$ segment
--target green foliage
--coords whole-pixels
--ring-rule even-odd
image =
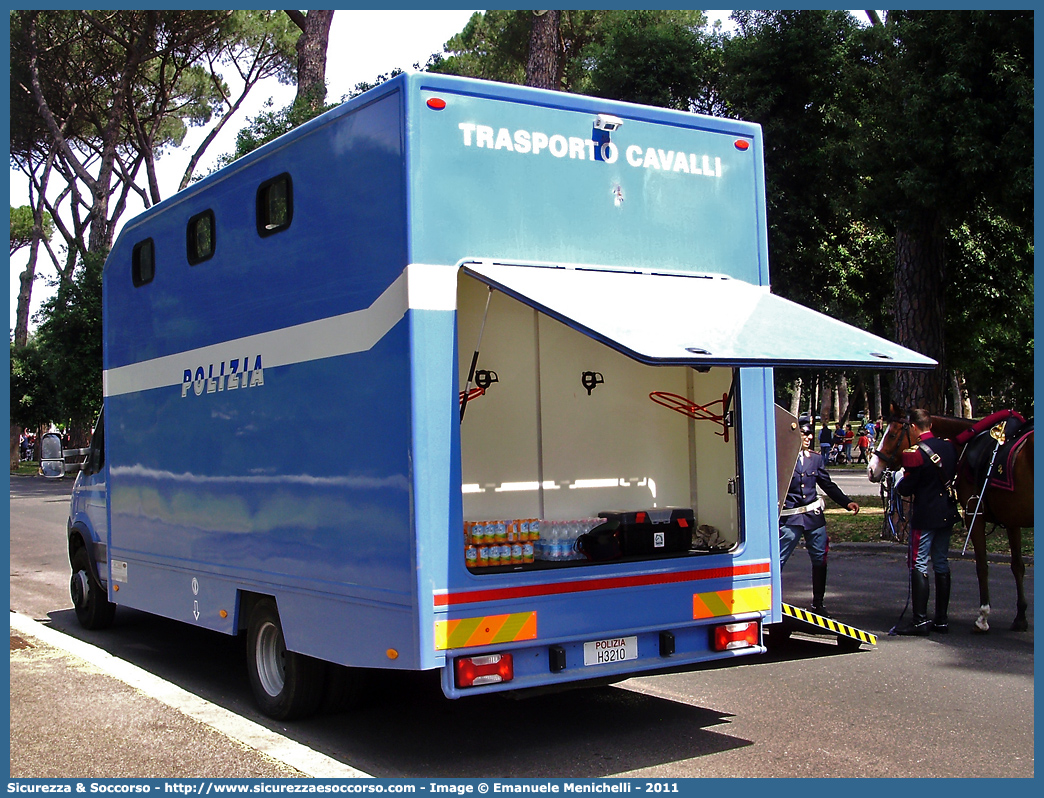
[[[946,366],[963,372],[981,413],[1006,404],[1032,413],[1033,307],[1033,13],[973,11],[892,11],[885,25],[864,27],[844,11],[736,11],[737,33],[728,37],[707,27],[703,11],[629,10],[566,10],[561,15],[562,89],[633,102],[740,117],[763,125],[771,269],[774,292],[886,337],[892,337],[896,226],[927,209],[943,218],[949,268],[946,284]],[[24,34],[29,15],[36,13],[46,45],[45,89],[66,88],[53,96],[53,110],[85,152],[97,148],[128,52],[98,34],[106,24],[170,32],[209,21],[217,38],[202,38],[209,60],[154,61],[134,74],[132,95],[139,120],[151,121],[157,153],[182,141],[187,127],[212,120],[226,86],[214,80],[214,64],[262,50],[282,80],[292,79],[297,29],[282,12],[15,12],[12,12],[11,108],[13,157],[41,157],[50,141],[25,90]],[[100,326],[87,295],[96,272],[81,266],[73,285],[46,312],[52,316],[25,352],[12,355],[12,408],[16,408],[15,368],[19,369],[18,407],[35,405],[25,380],[42,384],[54,348],[64,359],[61,369],[100,369]],[[425,65],[429,71],[523,84],[533,17],[529,10],[492,10],[477,14]],[[226,164],[331,108],[304,100],[277,111],[270,104],[239,133],[235,152],[220,159]],[[101,388],[80,373],[69,384],[95,404],[72,411],[73,399],[61,393],[60,417],[91,420]],[[356,85],[353,97],[402,72],[395,70]],[[125,120],[119,145],[127,156],[137,147]],[[160,86],[171,88],[171,105],[149,104]]]
[[[68,206],[56,218],[75,221],[60,228],[70,252],[107,251],[125,203],[109,200],[116,191],[137,191],[148,205],[161,199],[153,161],[172,148],[181,146],[190,127],[214,124],[219,128],[258,80],[274,75],[286,81],[292,73],[298,31],[283,12],[263,11],[14,11],[11,15],[11,106],[12,160],[31,176],[52,152],[59,156],[50,165],[72,190],[60,195]],[[221,75],[222,69],[234,69],[245,86],[237,101]],[[213,136],[213,130],[192,157],[185,183]],[[33,69],[45,104],[40,105],[33,91]],[[147,191],[139,182],[141,166],[149,176]]]
[[[28,349],[36,348],[37,354],[29,354],[28,366],[46,395],[41,396],[39,391],[29,392],[35,421],[65,422],[74,427],[88,429],[102,406],[102,269],[105,257],[92,253],[86,256],[74,273],[73,280],[45,303],[40,315],[41,322]],[[12,380],[12,415],[15,407],[14,378]],[[12,364],[16,357],[12,351]]]
[[[1033,415],[1034,395],[1033,373],[1034,347],[1033,232],[1000,217],[992,208],[982,207],[968,221],[951,232],[949,267],[951,277],[947,285],[947,305],[949,310],[946,329],[947,355],[950,360],[959,364],[966,378],[969,394],[979,397],[977,411],[981,416],[1003,408],[1015,408],[1029,416]]]
[[[273,76],[283,85],[292,85],[296,78],[296,44],[302,32],[284,11],[252,11],[245,10],[233,12],[227,23],[228,41],[216,62],[224,66],[233,66],[242,76],[244,72],[242,64],[257,60],[265,63],[265,69],[258,73],[262,77]]]
[[[631,12],[626,16],[620,16],[602,27],[599,39],[590,43],[585,50],[585,60],[590,69],[587,81],[579,86],[585,93],[631,102],[689,111],[708,113],[723,110],[718,106],[715,89],[721,67],[721,39],[715,34],[701,34],[698,28],[699,18],[684,19],[670,18],[646,12]]]
[[[281,84],[291,84],[295,78],[296,44],[301,32],[286,13],[277,11],[236,11],[229,22],[230,39],[218,62],[224,65],[235,65],[241,76],[254,81],[275,76]],[[247,126],[237,134],[236,148],[233,152],[219,156],[213,171],[222,167],[331,107],[311,103],[312,95],[307,93],[300,101],[280,111],[267,110],[248,120]],[[240,64],[245,62],[265,65],[245,74]],[[272,102],[270,97],[264,108],[272,108]],[[202,119],[196,124],[206,124],[207,119]]]
[[[335,107],[337,104],[321,104],[313,105],[306,96],[279,110],[265,110],[248,120],[248,125],[237,133],[235,150],[231,153],[223,154],[216,159],[215,170],[223,167],[229,164],[310,120]],[[267,109],[272,109],[274,104],[270,97],[263,106]]]
[[[1031,369],[1033,353],[1032,318],[1033,98],[1033,13],[1028,11],[891,11],[886,25],[872,29],[865,108],[860,169],[868,177],[860,184],[863,213],[899,227],[913,240],[909,252],[929,251],[938,242],[944,245],[946,272],[933,275],[946,300],[946,367],[966,374],[976,414],[1010,404],[1032,413]],[[927,262],[920,271],[934,274]]]
[[[340,104],[320,102],[319,96],[326,93],[321,87],[315,87],[299,97],[291,104],[280,110],[266,110],[248,120],[248,125],[237,133],[235,151],[220,156],[215,163],[215,170],[227,165]],[[403,69],[395,68],[390,73],[380,74],[372,81],[360,81],[349,94],[341,98],[340,102],[353,98],[403,73]],[[265,109],[272,109],[274,102],[269,98],[265,105]],[[433,54],[429,66],[438,63],[440,59]]]
[[[643,97],[634,101],[647,102],[666,99],[672,103],[669,107],[691,107],[684,95],[693,88],[693,73],[701,73],[704,58],[709,57],[699,30],[707,23],[703,11],[562,10],[560,31],[563,61],[561,90],[625,98],[614,93],[623,89],[627,97]],[[446,56],[429,67],[431,71],[517,84],[524,83],[533,13],[527,10],[492,10],[474,14],[462,32],[445,44]],[[595,91],[595,77],[600,66],[606,70]],[[655,86],[656,80],[666,80],[666,87]],[[687,61],[692,56],[699,59],[693,65]],[[642,47],[661,48],[658,52]]]
[[[745,11],[736,13],[740,34],[725,41],[720,90],[731,115],[760,123],[764,130],[769,236],[773,289],[782,295],[825,312],[855,312],[855,318],[872,316],[871,308],[852,307],[862,298],[873,299],[872,294],[853,295],[840,289],[847,279],[854,283],[865,282],[858,273],[865,264],[849,259],[862,230],[850,211],[850,198],[857,189],[859,180],[852,140],[859,123],[860,99],[851,75],[861,58],[860,30],[851,15],[843,11]]]
[[[31,243],[34,221],[32,209],[29,205],[17,207],[11,206],[10,215],[10,255]],[[53,235],[54,229],[54,223],[49,213],[43,212],[43,238],[49,241]]]
[[[17,346],[12,342],[10,346],[10,402],[11,424],[22,428],[35,429],[60,416],[48,367],[45,361],[45,353],[35,337],[31,337],[25,346]]]
[[[378,75],[373,82],[365,81],[357,83],[352,91],[342,100],[354,98],[399,75],[404,74],[404,70],[395,67],[391,72]],[[429,62],[429,66],[438,63],[437,56],[433,54]],[[420,67],[416,63],[415,68]]]
[[[1033,191],[1033,15],[1032,11],[891,11],[886,26],[872,29],[874,50],[867,55],[875,67],[868,76],[870,91],[867,96],[863,172],[874,177],[866,185],[869,210],[896,223],[904,213],[941,212],[948,226],[960,226],[982,201],[1005,210],[1005,215],[1022,226],[1032,225]]]
[[[32,154],[46,149],[50,136],[32,93],[28,59],[29,23],[33,16],[29,11],[11,11],[10,16],[11,53],[10,66],[10,116],[11,152],[12,160],[26,159]],[[74,139],[85,134],[91,124],[85,113],[72,114],[75,101],[71,93],[52,91],[60,75],[52,75],[47,68],[49,61],[45,60],[41,65],[40,81],[56,118],[68,120],[64,135]],[[88,67],[87,59],[74,57],[75,53],[84,48],[69,44],[63,47],[54,42],[49,50],[57,50],[58,60],[66,59],[62,74],[67,70],[74,75],[80,70],[92,69],[97,66],[94,62]],[[57,11],[50,14],[48,29],[55,31],[74,30],[75,11]],[[104,77],[100,75],[98,90],[108,95],[110,91],[104,84]]]
[[[445,46],[446,56],[430,68],[432,72],[472,77],[508,83],[520,84],[524,82],[526,61],[531,25],[531,11],[492,10],[473,14],[462,32],[449,40]]]
[[[35,37],[41,89],[51,111],[65,126],[63,136],[89,151],[99,149],[114,135],[109,112],[120,101],[128,100],[138,115],[137,123],[146,130],[154,130],[155,145],[180,144],[186,125],[206,121],[220,94],[208,74],[192,64],[208,50],[216,49],[229,29],[230,11],[133,11],[113,12],[83,11],[11,12],[12,59],[11,68],[12,150],[13,155],[47,147],[52,141],[30,90],[29,64],[30,42]],[[125,143],[133,142],[135,126],[130,119],[121,119],[116,130]]]

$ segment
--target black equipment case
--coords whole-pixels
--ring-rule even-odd
[[[691,508],[661,508],[648,510],[622,512],[616,511],[598,513],[609,523],[618,522],[623,556],[650,555],[686,552],[692,548],[692,535],[694,527],[694,515]]]

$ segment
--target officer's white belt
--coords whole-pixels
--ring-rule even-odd
[[[824,505],[822,498],[818,498],[815,502],[805,505],[793,508],[785,509],[781,511],[780,516],[784,517],[811,512],[818,512],[824,510]]]

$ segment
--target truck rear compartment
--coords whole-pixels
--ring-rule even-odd
[[[465,561],[470,589],[436,594],[436,648],[447,654],[441,682],[447,696],[603,679],[761,651],[760,621],[770,604],[769,563],[736,567],[743,537],[739,506],[737,429],[724,419],[734,399],[733,368],[646,365],[462,272],[457,295],[458,371],[462,405],[469,390],[461,424],[462,503],[464,527],[450,554]],[[576,534],[613,528],[624,547],[603,556],[574,544]],[[703,409],[688,415],[650,396],[673,396],[677,402]]]
[[[733,550],[741,540],[735,485],[738,476],[736,434],[720,420],[732,386],[733,369],[718,367],[699,372],[688,366],[646,366],[528,306],[463,274],[458,287],[458,356],[461,387],[466,385],[475,348],[479,346],[476,374],[461,426],[461,442],[464,554],[471,572],[478,575],[595,564],[567,542],[610,518],[624,519],[634,541],[623,554],[628,559],[688,556]],[[682,398],[708,410],[696,420],[649,397],[656,392]],[[497,556],[478,556],[484,542]],[[635,542],[644,535],[638,527],[648,529],[648,541]]]

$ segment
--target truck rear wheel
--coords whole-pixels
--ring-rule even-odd
[[[258,706],[265,715],[278,720],[288,720],[307,716],[315,712],[323,696],[326,672],[325,663],[298,653],[287,650],[276,604],[271,598],[263,598],[255,604],[248,621],[247,659],[249,679]]]
[[[100,630],[110,626],[115,615],[116,605],[108,601],[105,589],[94,575],[90,563],[87,551],[81,547],[76,550],[71,559],[72,573],[70,584],[70,592],[77,619],[81,626],[90,630]]]

